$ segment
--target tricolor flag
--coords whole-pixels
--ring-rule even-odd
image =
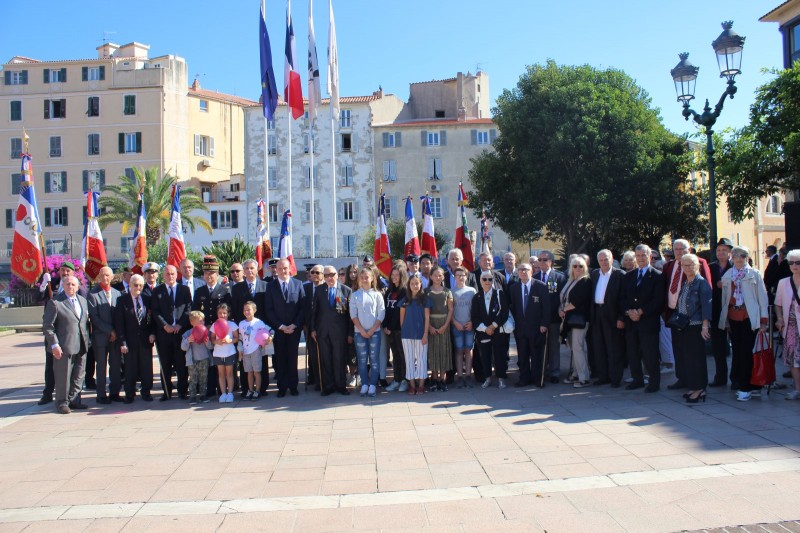
[[[290,273],[292,276],[296,275],[297,271],[296,265],[293,256],[292,248],[291,225],[291,215],[290,210],[286,210],[283,215],[279,244],[278,257],[282,260],[284,259],[289,261],[290,267]]]
[[[379,202],[378,216],[376,222],[376,229],[373,254],[376,267],[387,277],[391,274],[392,262],[387,229],[385,221],[385,195],[381,192]]]
[[[278,101],[278,96],[276,82],[273,68],[271,47],[264,14],[265,9],[264,0],[261,3],[259,24],[260,28],[259,36],[260,48],[261,86],[261,94],[262,106],[264,117],[268,120],[274,120],[274,114]]]
[[[412,199],[409,195],[406,199],[405,210],[405,217],[406,221],[405,230],[405,240],[404,255],[414,254],[419,255],[420,253],[420,244],[416,224],[413,212]]]
[[[421,245],[421,250],[423,254],[426,253],[430,254],[433,258],[438,258],[438,253],[435,238],[434,224],[430,205],[431,197],[427,194],[422,197],[423,223]]]
[[[304,112],[301,79],[298,68],[295,40],[291,15],[291,0],[287,0],[287,5],[285,53],[284,84],[284,99],[291,108],[292,116],[295,120],[303,116]]]
[[[321,96],[320,77],[315,40],[315,35],[313,21],[313,11],[312,0],[309,0],[308,29],[308,97],[309,117],[312,121],[316,119],[317,115],[317,109],[321,104]]]
[[[481,223],[481,253],[485,253],[490,254],[489,245],[489,223],[484,210],[482,214]]]
[[[143,194],[139,193],[138,217],[134,229],[133,238],[130,243],[129,260],[129,267],[132,273],[142,274],[142,268],[147,261],[148,255],[146,245],[146,215]]]
[[[474,270],[474,261],[473,244],[470,239],[470,235],[467,225],[467,218],[465,209],[468,204],[468,199],[464,191],[462,183],[459,182],[458,205],[460,209],[461,222],[455,233],[455,247],[461,250],[463,255],[463,266],[469,271]]]
[[[87,199],[86,213],[87,215],[83,236],[81,256],[81,264],[83,269],[87,276],[91,281],[95,280],[101,268],[107,266],[107,259],[102,235],[97,218],[99,215],[98,205],[97,204],[100,194],[99,192],[91,191],[86,193]]]
[[[328,44],[328,60],[327,83],[327,91],[329,95],[332,111],[333,118],[338,120],[340,111],[339,104],[339,87],[338,64],[338,56],[336,34],[333,10],[332,7],[332,0],[329,0],[329,21]]]
[[[186,258],[186,254],[180,209],[180,186],[176,184],[173,187],[173,192],[172,209],[169,228],[169,236],[167,265],[174,265],[180,272],[179,265]]]
[[[257,203],[257,213],[258,221],[256,251],[256,258],[258,266],[259,277],[263,278],[266,274],[264,267],[268,259],[272,258],[272,250],[269,236],[267,233],[267,210],[266,203],[262,198]]]
[[[15,228],[12,247],[11,264],[11,272],[29,285],[33,285],[39,278],[43,271],[43,257],[41,247],[41,228],[38,216],[38,210],[34,187],[30,154],[22,153],[21,158],[22,181],[20,185],[20,196],[15,218]]]

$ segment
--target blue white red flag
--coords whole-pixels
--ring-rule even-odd
[[[33,181],[31,158],[29,154],[23,152],[21,166],[22,174],[19,201],[15,219],[15,228],[12,247],[11,264],[11,272],[31,286],[38,280],[43,271],[43,256],[41,248],[41,227],[38,215],[38,210]]]
[[[467,218],[465,209],[468,204],[468,198],[464,191],[462,182],[459,182],[458,204],[460,211],[460,223],[455,232],[455,247],[461,250],[463,255],[463,261],[462,265],[470,271],[474,270],[474,260],[473,245],[467,225]]]
[[[373,254],[376,267],[387,277],[391,274],[392,262],[387,228],[385,221],[385,195],[381,192],[379,202],[378,216],[376,222],[376,229]]]
[[[173,185],[172,200],[172,208],[169,228],[168,233],[169,237],[167,265],[174,265],[179,272],[180,263],[186,258],[186,254],[183,229],[182,225],[180,201],[180,185]]]
[[[257,215],[258,221],[256,251],[256,258],[258,266],[259,277],[263,278],[266,274],[264,266],[272,256],[272,250],[269,236],[267,232],[267,208],[266,203],[262,198],[257,203]]]
[[[421,250],[423,254],[425,253],[430,254],[433,258],[437,258],[438,256],[437,246],[435,240],[435,236],[434,225],[431,207],[431,197],[426,194],[425,196],[421,197],[423,214],[423,224],[421,244]]]
[[[414,254],[419,255],[420,253],[420,244],[418,236],[418,232],[414,216],[412,203],[412,199],[409,195],[406,199],[405,208],[405,240],[404,255]]]
[[[130,244],[129,257],[129,267],[132,273],[142,274],[142,268],[147,261],[148,255],[146,245],[146,214],[143,195],[140,192],[139,197],[138,214],[136,223],[134,227],[133,237]]]
[[[287,0],[287,4],[285,54],[284,81],[284,98],[290,107],[292,116],[295,120],[303,116],[304,110],[301,78],[299,72],[293,27],[291,15],[291,0]]]
[[[283,215],[279,244],[278,257],[282,260],[287,260],[290,265],[290,273],[292,276],[296,275],[297,270],[293,255],[292,247],[291,226],[291,215],[290,210],[286,210]]]
[[[99,192],[91,191],[86,193],[87,198],[86,215],[86,221],[84,227],[81,256],[81,264],[85,273],[90,280],[94,281],[99,273],[101,268],[107,266],[107,258],[102,235],[97,218],[99,216],[98,201],[100,194]]]
[[[264,0],[261,3],[259,25],[260,29],[259,33],[260,55],[261,79],[261,92],[262,108],[265,119],[274,120],[274,114],[277,107],[278,99],[278,95],[272,60],[272,55],[270,41],[265,21],[265,9]]]
[[[482,214],[481,223],[481,253],[491,253],[489,247],[489,223],[484,210]]]

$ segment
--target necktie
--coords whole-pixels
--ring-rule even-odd
[[[522,308],[523,312],[523,315],[525,315],[527,304],[529,293],[529,289],[527,284],[523,284],[523,304]]]
[[[140,300],[137,298],[134,302],[136,313],[137,319],[140,324],[143,317],[143,306]]]
[[[673,278],[670,287],[670,293],[675,294],[677,291],[679,282],[682,274],[677,264],[676,265],[673,271]]]
[[[643,276],[642,270],[640,269],[638,270],[636,286],[640,286]]]
[[[81,314],[81,308],[79,303],[78,302],[77,298],[72,297],[71,300],[74,309],[77,316],[80,318]]]
[[[334,307],[335,303],[335,299],[336,289],[334,288],[330,288],[328,289],[329,299],[329,303],[331,307]]]
[[[256,296],[255,295],[255,287],[253,283],[249,282],[248,283],[249,290],[250,292],[252,297]]]
[[[282,282],[282,290],[285,301],[288,302],[289,297],[288,294],[288,286],[287,284]]]
[[[175,291],[174,287],[170,287],[168,288],[170,299],[172,300],[173,306],[175,302]]]
[[[547,273],[543,273],[542,276],[542,280],[546,286],[548,281],[548,277]]]

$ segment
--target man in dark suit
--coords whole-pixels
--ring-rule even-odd
[[[304,332],[306,341],[307,365],[307,372],[306,385],[314,385],[317,392],[321,390],[318,378],[319,374],[318,361],[318,349],[316,340],[311,335],[311,324],[315,293],[324,288],[323,271],[323,265],[310,263],[306,264],[309,280],[303,284],[304,294]]]
[[[143,267],[143,274],[145,281],[145,285],[142,294],[151,299],[158,284],[158,279],[160,272],[160,266],[154,262],[147,262]]]
[[[456,288],[455,269],[463,265],[463,253],[459,248],[454,248],[449,251],[447,258],[447,264],[448,268],[445,274],[444,284],[448,289],[452,289]],[[475,288],[477,290],[479,289],[475,274],[472,272],[468,272],[465,285]],[[408,262],[408,257],[406,259]]]
[[[337,269],[330,265],[324,268],[324,285],[317,289],[314,296],[315,301],[311,317],[311,337],[317,342],[322,396],[326,396],[335,391],[343,395],[349,395],[346,385],[346,362],[348,337],[353,338],[354,325],[349,315],[349,303],[352,292],[350,288],[337,282]]]
[[[196,289],[206,284],[202,278],[193,277],[194,269],[194,262],[187,258],[182,260],[179,266],[181,277],[180,283],[190,289],[190,294],[193,302]]]
[[[649,383],[644,392],[657,392],[660,387],[659,342],[660,314],[664,300],[663,278],[661,273],[650,265],[650,247],[641,243],[635,249],[635,259],[637,268],[627,273],[624,280],[621,310],[625,317],[625,331],[627,347],[627,355],[633,381],[626,386],[627,391],[644,387],[643,364],[649,376]]]
[[[74,409],[85,409],[87,406],[81,402],[81,389],[84,377],[85,356],[89,345],[88,314],[88,305],[86,299],[77,293],[80,284],[78,278],[71,276],[63,279],[63,291],[47,302],[43,318],[43,329],[46,343],[54,360],[53,365],[57,413],[68,414]]]
[[[773,245],[766,246],[765,255],[767,256],[768,262],[763,275],[763,279],[767,292],[770,306],[774,304],[775,292],[779,280],[778,273],[781,260],[779,256],[777,247]]]
[[[244,319],[243,308],[245,303],[252,300],[256,305],[255,317],[266,323],[266,316],[264,308],[264,296],[268,282],[258,278],[258,262],[254,259],[249,259],[243,262],[244,280],[234,285],[231,291],[232,308],[231,319],[238,324]],[[269,385],[269,374],[268,355],[262,355],[261,384],[260,396],[266,396]],[[249,391],[247,376],[243,365],[240,365],[240,378],[242,397],[246,396]]]
[[[181,399],[188,400],[188,370],[186,366],[185,353],[180,347],[183,333],[190,327],[189,318],[192,302],[189,288],[177,283],[178,271],[174,265],[167,265],[163,272],[164,283],[157,286],[151,299],[151,307],[155,321],[156,341],[160,364],[163,394],[160,401],[167,401],[173,396],[172,371],[176,372],[178,394]]]
[[[729,353],[728,330],[718,328],[722,305],[722,289],[721,280],[723,275],[732,267],[731,254],[733,243],[728,238],[721,238],[716,246],[716,261],[709,264],[712,284],[712,313],[711,342],[715,365],[715,376],[709,387],[723,387],[727,385],[728,377],[728,367],[727,358]]]
[[[112,284],[112,287],[119,291],[122,295],[123,294],[127,293],[130,280],[132,273],[129,267],[125,266],[122,270],[122,278],[119,282]]]
[[[494,278],[493,287],[504,290],[507,288],[506,283],[505,276],[498,271],[494,269],[494,260],[490,253],[483,252],[479,255],[478,262],[478,267],[473,272],[477,284],[482,272],[487,271],[491,272]],[[480,290],[479,286],[476,290]]]
[[[265,310],[267,318],[267,323],[274,331],[274,343],[275,353],[273,357],[273,364],[275,371],[279,398],[284,397],[288,389],[293,397],[299,394],[297,387],[299,381],[297,365],[298,348],[304,317],[304,300],[305,294],[301,282],[290,276],[290,265],[288,260],[282,259],[277,262],[277,279],[268,285],[265,295]]]
[[[511,252],[506,252],[503,257],[503,264],[504,268],[499,272],[504,278],[505,286],[508,287],[513,283],[519,281],[519,278],[516,272],[516,264],[517,260],[515,254]]]
[[[597,373],[598,378],[593,385],[610,384],[614,389],[620,386],[624,369],[624,316],[620,308],[624,277],[623,271],[613,267],[613,254],[605,248],[596,254],[600,268],[591,272],[593,302],[590,311],[590,339],[594,357],[592,367]]]
[[[153,383],[153,369],[152,350],[155,340],[154,323],[150,306],[150,299],[142,293],[144,286],[144,278],[137,274],[131,277],[128,294],[122,295],[119,299],[115,308],[114,327],[121,346],[120,350],[125,359],[125,404],[133,403],[135,397],[137,377],[141,379],[141,398],[146,401],[152,401],[151,391]]]
[[[514,333],[518,354],[519,380],[514,386],[519,387],[544,383],[543,368],[543,351],[545,343],[545,338],[550,320],[550,300],[547,288],[542,282],[531,279],[532,267],[527,263],[522,263],[516,269],[515,273],[518,277],[518,281],[514,281],[509,287],[510,309],[515,321]]]
[[[222,282],[219,275],[219,264],[217,259],[214,255],[208,254],[203,257],[203,272],[205,283],[196,289],[191,309],[203,312],[206,327],[210,328],[217,319],[217,308],[224,303],[230,306],[232,302],[230,287]],[[207,397],[213,397],[222,392],[218,388],[217,366],[209,366],[207,385]]]
[[[550,311],[551,315],[548,327],[547,345],[546,349],[548,374],[551,384],[559,383],[561,353],[560,355],[561,346],[560,335],[561,319],[559,315],[560,295],[568,278],[562,273],[554,269],[554,254],[549,250],[541,250],[538,255],[538,262],[540,266],[540,272],[533,278],[544,283],[547,287],[550,299]]]
[[[121,356],[113,324],[114,312],[117,302],[121,295],[119,291],[110,286],[110,282],[113,277],[113,271],[108,267],[102,267],[99,272],[96,280],[98,284],[90,291],[88,299],[88,310],[92,328],[92,349],[95,356],[97,381],[96,392],[97,404],[108,404],[112,401],[122,401],[120,396],[121,386]],[[106,396],[106,381],[107,371],[110,376],[110,396]]]

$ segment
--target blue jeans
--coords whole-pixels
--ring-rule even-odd
[[[371,385],[376,386],[379,378],[379,355],[381,343],[381,331],[376,331],[370,338],[366,338],[356,331],[355,336],[355,344],[359,374],[360,376],[362,385]],[[368,371],[368,363],[372,370],[371,375]]]

